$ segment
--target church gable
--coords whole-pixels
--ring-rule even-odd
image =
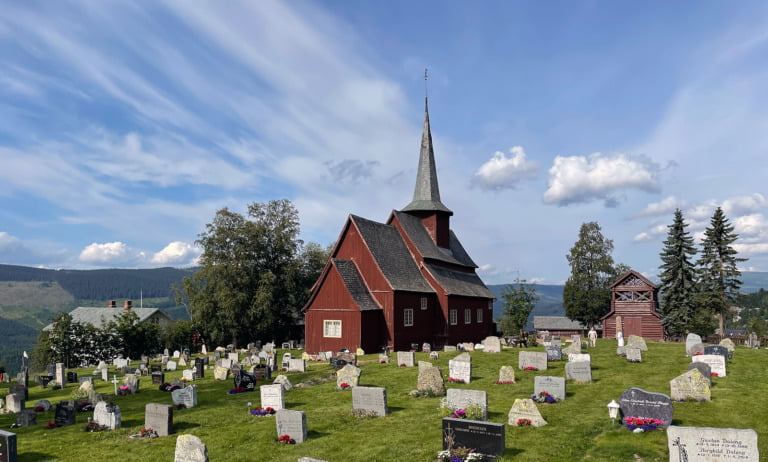
[[[450,249],[438,247],[423,224],[421,219],[409,213],[394,211],[388,221],[388,223],[399,227],[404,237],[410,241],[424,260],[435,260],[444,263],[471,268],[476,268],[477,266],[471,259],[453,232],[454,231],[450,231],[449,240]]]

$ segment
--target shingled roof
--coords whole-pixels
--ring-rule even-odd
[[[449,295],[456,295],[485,298],[495,298],[494,294],[489,290],[478,276],[473,272],[468,273],[464,272],[451,270],[446,268],[429,264],[424,265],[432,275]]]
[[[100,328],[104,325],[114,320],[121,314],[126,312],[119,308],[97,307],[79,307],[69,313],[72,318],[72,321],[77,322],[82,324],[87,323],[92,325],[97,328]],[[132,308],[129,310],[139,316],[138,322],[140,323],[145,321],[157,312],[170,320],[170,317],[157,308]],[[47,330],[51,329],[53,325],[51,323],[42,330]]]
[[[420,272],[412,256],[397,229],[393,226],[380,223],[357,216],[349,216],[356,226],[379,267],[394,290],[435,293],[435,292]]]
[[[339,273],[347,289],[358,307],[362,310],[380,310],[381,308],[373,298],[364,282],[362,277],[353,261],[344,259],[332,259],[333,264]]]
[[[566,317],[560,316],[534,316],[533,321],[534,330],[547,330],[551,329],[556,330],[584,330],[590,328],[577,321],[573,321]],[[599,324],[595,326],[596,330],[601,330],[603,326]]]
[[[450,249],[443,249],[437,246],[424,226],[421,219],[408,213],[400,211],[393,211],[402,225],[406,233],[411,240],[425,259],[430,259],[462,266],[470,268],[477,268],[477,266],[463,247],[453,231],[450,231],[450,236],[449,241]]]

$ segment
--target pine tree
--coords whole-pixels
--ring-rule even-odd
[[[737,263],[746,261],[746,258],[738,258],[736,250],[732,246],[739,236],[733,232],[734,228],[724,214],[719,206],[715,211],[710,221],[710,226],[705,229],[702,244],[702,252],[697,264],[700,288],[700,304],[711,307],[718,319],[720,335],[724,335],[724,324],[731,305],[736,302],[742,282],[739,278],[741,274],[737,267]]]
[[[668,334],[673,335],[680,335],[689,330],[696,314],[694,299],[697,287],[696,278],[696,271],[691,259],[696,253],[692,237],[686,230],[687,224],[684,220],[682,213],[679,209],[675,211],[673,224],[668,226],[668,236],[664,243],[664,247],[660,255],[662,262],[659,275],[661,282],[659,287],[661,294],[660,311],[663,317],[662,322]]]

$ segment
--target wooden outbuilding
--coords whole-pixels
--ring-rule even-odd
[[[662,340],[666,337],[661,320],[662,316],[657,312],[658,304],[658,288],[646,278],[635,271],[631,270],[618,278],[611,286],[611,311],[601,319],[603,327],[603,337],[608,338],[615,338],[617,330],[621,331],[625,339],[630,335],[637,335],[649,340]]]
[[[478,342],[494,332],[492,304],[495,298],[475,272],[477,266],[469,256],[450,226],[451,211],[440,200],[428,112],[426,108],[417,176],[413,200],[400,211],[392,211],[384,224],[354,215],[349,216],[303,311],[305,315],[305,350],[310,353],[361,348],[368,352],[379,351],[386,346],[394,350],[405,350],[427,342],[434,348],[466,341]]]

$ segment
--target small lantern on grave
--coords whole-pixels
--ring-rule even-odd
[[[612,420],[614,424],[615,422],[616,417],[617,419],[619,409],[620,407],[618,403],[617,404],[615,400],[613,400],[607,405],[609,412],[609,416]]]

